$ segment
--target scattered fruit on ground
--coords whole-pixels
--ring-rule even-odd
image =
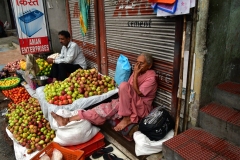
[[[53,82],[55,83],[47,84],[44,89],[45,97],[48,102],[52,104],[59,105],[65,105],[70,104],[77,99],[86,97],[85,98],[96,95],[100,95],[109,91],[115,89],[115,82],[111,77],[104,75],[99,74],[96,69],[82,70],[84,69],[79,69],[74,72],[70,74],[70,76],[63,81],[62,82],[58,81]]]
[[[49,76],[52,64],[47,64],[49,63],[45,60],[41,58],[38,58],[36,61],[36,62],[38,65],[40,71],[37,73],[37,76],[41,76],[46,75],[44,76]]]
[[[46,147],[46,145],[50,143],[53,139],[55,136],[55,132],[51,129],[50,124],[44,117],[41,108],[37,99],[31,97],[27,100],[23,101],[19,104],[11,103],[8,106],[8,114],[6,114],[8,121],[9,125],[7,128],[13,135],[17,142],[28,149],[27,153],[29,154],[37,150],[40,150]]]
[[[2,90],[2,92],[5,96],[9,98],[15,103],[16,103],[16,104],[21,102],[30,98],[30,96],[27,90],[23,87],[15,87],[15,88],[7,90]]]

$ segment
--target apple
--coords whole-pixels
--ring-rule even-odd
[[[53,104],[53,100],[51,98],[48,102],[48,103]]]
[[[27,152],[27,154],[30,154],[34,151],[32,149],[28,149]]]
[[[72,99],[71,95],[67,95],[67,99]]]
[[[73,100],[72,102],[72,99],[68,99],[68,103],[71,104],[72,104]]]
[[[81,94],[85,93],[84,92],[83,88],[78,88],[79,93]]]
[[[66,99],[64,101],[63,99],[63,104],[66,105],[70,102]]]
[[[100,80],[102,79],[100,74],[98,74],[97,79]]]
[[[56,101],[60,98],[58,96],[54,96],[53,100]]]
[[[90,89],[93,91],[97,90],[96,89],[96,87],[94,86]]]
[[[98,81],[99,85],[103,85],[103,82],[102,81]]]
[[[69,89],[69,91],[73,91],[74,90],[74,86],[71,86]]]
[[[58,105],[59,104],[58,100],[53,102],[55,103],[53,104]]]
[[[76,98],[77,96],[74,92],[72,95],[72,98]]]
[[[89,95],[89,92],[87,91],[85,91],[84,96],[86,99]]]
[[[87,87],[87,91],[91,92],[90,91],[92,90],[91,87]]]
[[[36,148],[39,152],[40,151],[43,149],[42,145],[38,144],[37,144]]]
[[[89,96],[93,96],[93,92],[89,92]]]
[[[68,91],[67,94],[70,95],[72,94],[72,91]]]
[[[108,92],[108,88],[104,88],[104,93],[107,93]]]
[[[30,149],[31,148],[30,143],[26,143],[25,147],[28,149]]]

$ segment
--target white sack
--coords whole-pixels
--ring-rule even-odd
[[[100,129],[97,127],[92,125],[89,121],[85,120],[76,121],[72,121],[65,126],[58,126],[54,118],[53,121],[53,127],[58,129],[56,131],[56,136],[53,140],[53,141],[58,143],[62,146],[67,146],[76,145],[87,142],[88,141],[94,137],[99,131]],[[71,111],[73,112],[63,109],[59,109],[61,110],[58,110],[56,114],[57,114],[64,117],[68,117],[73,116],[78,114],[78,111]]]
[[[168,140],[174,136],[174,131],[172,130],[170,131],[169,131],[167,135],[162,139],[158,141],[152,141],[145,135],[140,132],[141,131],[134,132],[133,136],[135,143],[135,152],[137,156],[146,155],[150,155],[156,153],[158,153],[162,151],[162,146],[163,142],[164,142]]]
[[[56,128],[55,129],[52,125],[53,119],[51,115],[51,111],[54,111],[55,113],[60,109],[64,109],[72,111],[80,109],[83,109],[95,104],[96,104],[108,98],[117,93],[118,93],[118,88],[115,89],[101,95],[97,95],[86,98],[81,98],[76,100],[71,104],[60,106],[48,103],[45,98],[45,95],[43,91],[44,90],[44,86],[43,86],[36,89],[37,98],[39,101],[41,108],[41,109],[43,112],[44,117],[50,122],[51,128],[55,130]]]

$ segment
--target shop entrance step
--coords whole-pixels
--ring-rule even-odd
[[[213,102],[200,109],[199,116],[199,126],[203,129],[221,138],[223,138],[234,143],[239,146],[240,146],[240,111],[239,111],[235,109],[224,106],[215,102]]]
[[[228,81],[223,83],[222,83],[216,86],[214,92],[214,101],[216,101],[228,107],[234,108],[235,109],[240,110],[240,84],[238,83]]]
[[[163,158],[166,160],[184,160],[182,159],[191,160],[197,160],[210,159],[214,160],[221,159],[240,159],[240,147],[236,146],[233,144],[221,138],[219,138],[199,128],[192,128],[182,133],[163,143]]]

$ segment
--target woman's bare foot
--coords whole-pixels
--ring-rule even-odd
[[[130,117],[124,117],[118,125],[114,127],[115,132],[116,131],[120,131],[130,124],[132,123],[130,119]]]
[[[51,112],[52,117],[56,120],[59,126],[64,126],[68,124],[69,122],[69,118],[65,118],[60,116],[53,112]]]

